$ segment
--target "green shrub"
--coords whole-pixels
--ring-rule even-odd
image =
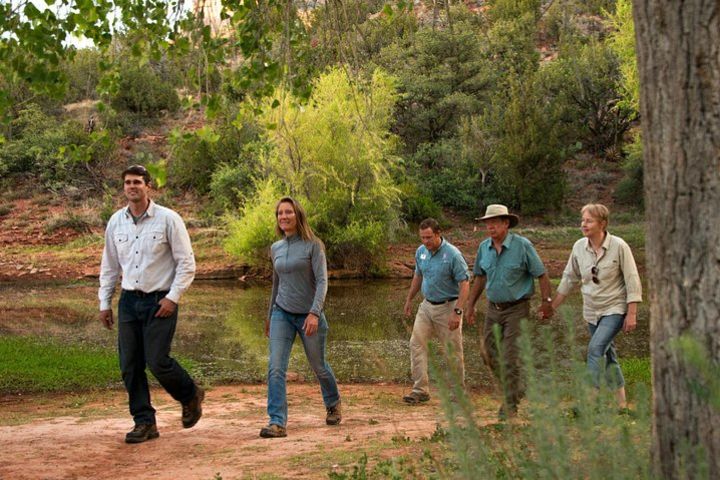
[[[581,142],[584,149],[598,154],[618,147],[637,113],[623,101],[622,78],[619,59],[612,49],[603,43],[594,40],[583,46],[579,41],[563,43],[559,59],[545,64],[540,77],[545,96],[552,101],[558,120],[568,125],[568,143]]]
[[[31,105],[24,110],[20,111],[18,117],[11,122],[12,137],[0,145],[0,174],[28,174],[39,180],[41,185],[54,189],[60,189],[67,185],[82,187],[96,187],[103,182],[102,167],[113,161],[115,154],[114,143],[106,131],[85,132],[79,123],[72,121],[63,122],[42,112],[38,106]]]
[[[369,80],[351,79],[345,71],[337,68],[329,71],[316,80],[311,101],[306,106],[291,98],[282,98],[280,108],[266,110],[263,120],[269,125],[268,140],[273,149],[262,157],[270,170],[268,176],[305,206],[313,229],[326,244],[331,255],[330,262],[338,266],[351,257],[342,255],[332,259],[332,252],[346,251],[343,241],[357,246],[357,232],[365,232],[370,236],[365,239],[364,252],[383,251],[383,244],[375,233],[381,230],[383,239],[389,239],[399,224],[399,192],[394,183],[392,174],[397,170],[398,159],[394,154],[397,144],[396,139],[389,131],[394,106],[397,99],[394,79],[380,70],[375,71]],[[367,255],[363,268],[370,268],[373,261],[381,259],[376,255]]]
[[[275,207],[278,200],[282,196],[276,183],[271,180],[267,180],[257,185],[256,194],[241,209],[239,217],[228,217],[228,236],[224,244],[225,250],[232,255],[236,256],[250,263],[258,265],[267,265],[269,256],[269,247],[277,238],[275,231],[276,222],[275,217]]]
[[[565,194],[565,178],[562,168],[567,152],[562,147],[560,136],[551,105],[546,104],[542,99],[542,89],[538,87],[536,79],[525,78],[513,80],[503,120],[497,152],[499,165],[497,175],[503,182],[514,190],[520,210],[526,214],[536,214],[559,209]]]
[[[631,415],[619,415],[614,393],[604,388],[598,392],[587,382],[586,369],[575,340],[573,323],[568,324],[567,333],[559,338],[547,326],[532,331],[525,321],[520,342],[527,389],[520,413],[522,421],[496,424],[479,423],[474,419],[475,409],[464,394],[461,384],[444,370],[439,370],[437,359],[431,363],[433,372],[440,381],[440,395],[448,423],[451,458],[457,469],[453,478],[545,478],[626,479],[649,478],[650,466],[649,452],[651,425],[650,393],[644,382],[630,385],[638,391]]]
[[[417,169],[412,175],[417,178],[423,192],[427,192],[436,203],[443,206],[460,210],[476,210],[478,202],[479,173],[475,165],[460,155],[461,147],[458,139],[448,139],[432,144],[421,144],[413,158]]]
[[[121,70],[118,88],[111,99],[111,105],[115,110],[130,112],[145,117],[158,117],[163,111],[174,112],[179,108],[180,104],[179,98],[173,86],[159,77],[148,65],[140,67],[136,66],[128,66]]]
[[[430,195],[422,191],[413,183],[405,182],[399,186],[401,194],[402,208],[402,218],[407,222],[419,222],[426,218],[430,217],[440,220],[442,216],[442,209],[435,203]]]
[[[219,211],[223,211],[242,206],[248,193],[253,185],[253,176],[256,172],[246,164],[242,164],[234,165],[226,163],[221,163],[212,174],[209,188],[212,205]]]
[[[92,220],[80,215],[71,212],[67,212],[64,215],[54,216],[45,221],[43,228],[43,230],[47,235],[61,229],[69,229],[81,233],[90,233],[93,222]]]
[[[636,206],[642,209],[644,208],[643,165],[643,148],[640,134],[638,133],[634,138],[633,142],[627,145],[625,148],[626,157],[624,161],[623,167],[625,175],[616,187],[615,194],[615,198],[619,203]]]
[[[235,201],[252,193],[253,185],[252,178],[257,174],[258,160],[264,153],[266,146],[259,138],[256,120],[252,114],[243,110],[239,112],[231,107],[221,112],[214,121],[193,132],[184,132],[174,131],[170,137],[171,153],[169,165],[169,183],[173,188],[192,189],[201,194],[220,193],[226,198],[219,198],[216,207],[223,208],[233,206],[225,201]],[[236,181],[236,193],[227,189],[229,182]],[[216,174],[217,169],[222,170]]]
[[[100,76],[100,52],[94,49],[87,48],[76,51],[74,56],[70,59],[65,61],[63,65],[63,70],[67,78],[68,84],[67,90],[64,101],[68,103],[76,102],[87,99],[96,99],[97,95],[96,88],[99,82]]]

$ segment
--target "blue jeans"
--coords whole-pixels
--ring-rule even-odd
[[[619,333],[623,326],[625,317],[625,314],[614,314],[601,317],[596,325],[588,324],[588,326],[591,337],[588,347],[587,362],[588,372],[595,387],[599,389],[602,365],[601,362],[604,357],[605,379],[609,387],[615,389],[622,388],[625,384],[623,375],[619,364],[616,350],[613,341],[614,337]]]
[[[165,292],[146,295],[139,295],[130,291],[122,291],[118,308],[118,341],[119,359],[122,376],[129,398],[129,408],[136,424],[155,424],[155,410],[151,405],[148,381],[145,370],[147,366],[167,392],[176,400],[185,405],[195,397],[195,384],[189,375],[170,355],[170,349],[176,326],[178,315],[178,309],[169,317],[160,318],[155,316],[159,308],[158,301],[165,296]]]
[[[268,373],[268,393],[267,410],[270,418],[269,423],[285,427],[287,422],[287,409],[286,376],[291,350],[296,334],[301,337],[307,358],[319,382],[325,406],[330,407],[334,406],[340,401],[340,397],[335,377],[331,368],[325,360],[325,351],[328,329],[328,325],[324,314],[320,315],[317,332],[308,337],[302,329],[307,314],[295,314],[287,312],[275,305],[272,310],[270,326],[269,360]]]

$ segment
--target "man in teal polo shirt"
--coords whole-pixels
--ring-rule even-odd
[[[404,314],[409,317],[412,312],[412,300],[421,288],[425,298],[418,308],[410,341],[411,359],[411,373],[414,384],[411,392],[403,398],[409,405],[429,401],[428,356],[428,343],[433,338],[438,338],[443,348],[449,346],[450,360],[454,365],[459,379],[464,383],[464,367],[462,337],[462,306],[465,302],[469,289],[469,279],[468,266],[459,250],[442,237],[438,222],[431,217],[420,222],[419,233],[422,244],[416,251],[415,260],[416,264],[413,278],[404,307]]]
[[[469,326],[475,323],[475,305],[484,288],[489,301],[483,329],[485,361],[499,380],[501,370],[505,373],[503,389],[504,401],[499,413],[501,419],[516,415],[518,405],[524,394],[521,384],[518,342],[521,320],[529,318],[530,308],[529,301],[534,292],[534,279],[538,277],[542,298],[541,314],[545,319],[551,315],[551,289],[549,279],[544,266],[531,242],[522,236],[510,233],[509,229],[517,225],[519,220],[517,216],[509,213],[506,206],[494,204],[487,207],[485,215],[480,220],[484,221],[489,238],[480,243],[473,271],[475,277],[467,302],[467,319]],[[499,358],[494,330],[496,324],[499,328],[503,358]]]

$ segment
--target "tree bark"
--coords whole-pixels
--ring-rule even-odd
[[[643,131],[647,230],[646,245],[651,325],[651,350],[653,370],[653,426],[652,457],[655,478],[720,478],[720,412],[709,403],[702,375],[673,341],[683,335],[693,336],[706,351],[716,369],[720,359],[720,0],[633,0],[641,94],[641,110]]]

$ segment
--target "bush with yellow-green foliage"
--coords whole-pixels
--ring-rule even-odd
[[[271,184],[276,188],[277,196],[291,195],[301,202],[307,210],[311,226],[327,246],[330,265],[338,267],[352,267],[369,273],[381,258],[384,242],[389,239],[399,224],[400,194],[391,174],[398,164],[396,153],[397,140],[389,131],[397,95],[393,78],[378,69],[366,80],[352,80],[341,68],[335,68],[320,76],[314,83],[313,95],[307,104],[301,104],[297,99],[287,96],[276,99],[277,108],[267,108],[264,115],[270,149],[265,162],[265,182],[259,182],[257,194],[249,196],[236,225],[243,225],[244,233],[235,228],[231,230],[228,248],[230,252],[246,258],[256,252],[268,229],[267,221],[262,221],[258,212],[267,210]],[[274,221],[274,212],[267,212],[268,221]],[[240,240],[247,237],[253,239],[252,243]]]

